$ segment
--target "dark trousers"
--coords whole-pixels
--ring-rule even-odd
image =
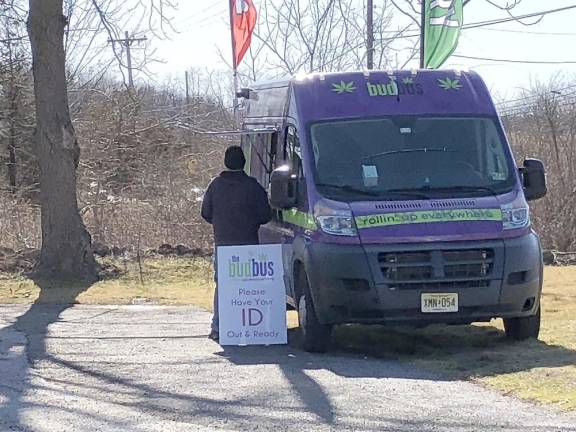
[[[216,285],[214,294],[213,305],[213,316],[211,326],[211,330],[218,332],[219,330],[219,318],[218,295],[218,277],[217,254],[217,250],[215,247],[213,263],[214,271],[214,281]]]

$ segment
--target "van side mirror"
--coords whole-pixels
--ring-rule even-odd
[[[540,160],[534,159],[526,159],[523,164],[523,168],[519,169],[522,175],[524,192],[525,196],[528,201],[540,199],[547,194],[546,178],[544,165]]]
[[[274,170],[271,175],[271,183],[270,187],[271,203],[272,207],[278,209],[289,209],[295,207],[297,204],[297,179],[289,166],[285,165]]]

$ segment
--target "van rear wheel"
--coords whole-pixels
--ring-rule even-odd
[[[307,273],[303,270],[299,272],[299,286],[301,294],[298,303],[298,314],[302,340],[302,350],[309,352],[323,353],[328,350],[331,338],[332,326],[321,324],[318,320],[310,291]]]
[[[535,315],[524,317],[512,318],[504,319],[505,334],[510,339],[516,340],[537,339],[539,335],[541,318],[540,306]]]

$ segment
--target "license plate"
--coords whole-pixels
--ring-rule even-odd
[[[421,311],[424,313],[433,313],[458,312],[458,293],[423,293],[421,296]]]

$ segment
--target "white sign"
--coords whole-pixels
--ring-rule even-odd
[[[249,246],[239,246],[219,247],[217,252],[219,325],[219,340],[221,345],[266,345],[287,343],[286,298],[282,252],[282,245],[253,245]]]

